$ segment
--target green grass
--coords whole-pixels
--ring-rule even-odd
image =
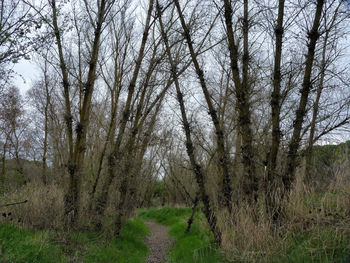
[[[141,219],[129,220],[122,230],[122,234],[120,238],[116,238],[109,240],[104,239],[96,233],[88,232],[74,232],[69,234],[63,233],[56,233],[52,231],[33,231],[20,229],[14,226],[8,225],[0,225],[0,244],[1,248],[0,255],[0,263],[29,263],[49,263],[82,262],[86,263],[101,262],[106,263],[110,262],[127,263],[143,263],[148,253],[148,249],[143,242],[149,231]]]
[[[52,236],[52,233],[45,231],[41,231],[35,232],[26,230],[22,230],[10,225],[0,225],[0,262],[5,263],[15,262],[18,263],[38,262],[42,263],[47,262],[47,263],[54,262],[65,262],[65,257],[62,253],[60,247],[56,245],[50,243],[49,240]]]
[[[211,233],[206,225],[205,219],[202,213],[198,212],[195,217],[194,222],[189,233],[185,234],[184,232],[187,226],[187,221],[191,214],[191,208],[177,208],[164,207],[160,209],[141,210],[138,215],[145,220],[154,220],[159,223],[160,223],[170,227],[169,234],[176,239],[176,243],[169,253],[168,258],[169,262],[174,263],[218,263],[225,262],[222,258],[216,245],[215,244]]]
[[[139,263],[143,262],[147,255],[148,249],[143,241],[149,232],[148,228],[145,225],[142,220],[138,219],[133,220],[129,220],[122,230],[122,234],[121,238],[113,239],[111,243],[107,245],[100,244],[97,240],[88,248],[89,253],[84,257],[84,262],[89,263],[97,262],[101,262],[135,263]]]
[[[326,227],[322,228],[319,228],[312,231],[295,233],[292,233],[287,236],[285,244],[286,244],[285,250],[286,256],[275,261],[276,262],[288,263],[311,262],[327,263],[336,262],[350,262],[350,239],[339,230],[334,227]]]

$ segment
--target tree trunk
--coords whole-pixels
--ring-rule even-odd
[[[297,152],[300,145],[302,125],[306,114],[306,107],[311,87],[311,75],[312,71],[315,52],[316,43],[319,38],[319,33],[318,31],[320,23],[324,1],[325,0],[317,0],[317,5],[314,19],[312,28],[308,35],[309,38],[308,51],[306,58],[305,68],[303,81],[302,86],[300,99],[293,126],[294,127],[292,137],[288,147],[288,152],[285,172],[282,178],[284,189],[283,197],[290,192],[292,184],[295,178],[295,172],[297,164]]]
[[[102,171],[103,162],[105,158],[107,151],[108,147],[113,140],[113,136],[114,136],[116,130],[117,118],[117,107],[120,93],[118,92],[116,99],[113,106],[112,105],[111,115],[111,119],[109,125],[107,134],[102,151],[99,157],[98,166],[91,192],[90,193],[90,201],[88,210],[91,211],[93,210],[93,205],[94,199],[96,192],[97,186],[99,182],[101,173]]]
[[[187,225],[187,227],[185,231],[185,234],[189,233],[190,230],[193,222],[194,220],[194,218],[195,212],[199,202],[199,195],[197,192],[195,199],[193,203],[191,216],[190,217],[188,220]]]
[[[42,166],[42,176],[43,184],[46,185],[47,183],[47,173],[46,175],[47,167],[47,161],[46,163],[47,157],[48,135],[48,117],[50,101],[49,86],[48,80],[47,77],[47,65],[45,60],[44,78],[45,80],[45,97],[46,99],[44,111],[44,138],[43,147]]]
[[[72,160],[73,156],[73,132],[72,123],[73,119],[71,111],[70,92],[70,85],[68,77],[68,72],[63,52],[63,48],[61,39],[60,30],[58,26],[57,17],[56,0],[51,1],[52,14],[53,20],[52,19],[55,36],[56,43],[59,55],[60,66],[62,75],[62,80],[64,92],[65,108],[65,121],[67,129],[68,144],[69,150],[69,160]]]
[[[217,141],[217,148],[219,163],[223,176],[223,180],[222,189],[224,200],[219,200],[228,210],[230,213],[232,210],[232,185],[233,171],[230,171],[230,159],[225,144],[224,131],[220,124],[217,112],[213,104],[210,93],[209,94],[204,76],[203,71],[200,67],[197,57],[197,55],[194,49],[193,44],[189,30],[184,19],[180,5],[178,0],[173,0],[176,7],[184,33],[185,38],[190,52],[191,58],[195,68],[209,111],[210,116],[215,129]]]
[[[305,166],[305,170],[304,179],[306,184],[310,185],[312,177],[312,156],[313,148],[316,126],[316,122],[319,110],[319,104],[322,93],[324,87],[324,83],[327,65],[326,50],[328,44],[330,29],[334,26],[336,15],[338,11],[341,4],[340,2],[336,9],[330,25],[328,29],[326,29],[325,36],[323,42],[321,62],[320,77],[320,82],[318,87],[315,101],[313,107],[312,121],[311,122],[309,139],[305,159],[306,161]]]
[[[224,12],[227,34],[228,46],[230,54],[230,61],[232,74],[235,87],[236,102],[237,106],[239,130],[241,132],[242,144],[241,148],[243,168],[244,168],[244,193],[249,202],[256,202],[257,198],[258,184],[258,180],[256,176],[253,149],[252,145],[253,141],[252,135],[249,98],[248,67],[249,63],[248,40],[249,21],[248,18],[248,1],[246,0],[244,2],[243,36],[244,45],[243,50],[243,79],[241,80],[238,65],[238,48],[235,42],[232,21],[232,8],[229,0],[225,0],[224,3],[225,14]]]
[[[100,218],[104,212],[107,202],[109,186],[110,186],[115,176],[115,170],[116,166],[119,162],[122,156],[120,148],[126,127],[126,125],[130,115],[132,98],[135,90],[135,86],[138,78],[141,65],[143,58],[150,27],[150,21],[153,8],[153,0],[149,0],[149,6],[144,30],[142,39],[141,44],[136,62],[134,71],[128,89],[128,94],[123,113],[122,118],[117,137],[114,143],[113,149],[111,153],[108,158],[108,172],[107,177],[102,187],[101,193],[97,198],[95,211],[96,215]],[[94,229],[99,230],[102,226],[100,220],[98,218]],[[117,228],[121,227],[121,220],[117,219],[120,223],[117,223]],[[126,183],[124,183],[125,178],[123,178],[122,185]],[[116,230],[117,233],[121,230]],[[123,185],[123,189],[125,188]]]
[[[103,165],[105,158],[109,151],[111,143],[114,141],[114,137],[116,129],[117,121],[117,115],[119,99],[122,88],[122,84],[123,78],[125,74],[124,64],[126,56],[128,49],[128,40],[124,48],[124,52],[122,56],[122,61],[118,67],[118,59],[120,52],[118,49],[119,45],[116,45],[114,61],[114,81],[112,86],[109,86],[108,82],[109,80],[104,78],[105,82],[109,88],[111,93],[111,103],[112,101],[111,110],[111,118],[109,124],[106,140],[99,158],[98,167],[95,177],[91,192],[90,193],[90,198],[89,211],[93,212],[95,209],[93,208],[96,191],[98,183],[99,183]],[[102,76],[104,77],[103,71]]]
[[[61,70],[62,71],[64,91],[66,111],[66,121],[69,145],[69,152],[70,154],[68,163],[69,179],[68,189],[64,198],[64,211],[69,226],[74,226],[78,218],[79,206],[80,181],[82,174],[82,166],[84,161],[86,137],[90,114],[90,108],[96,75],[96,69],[99,53],[99,49],[100,39],[107,10],[111,10],[105,0],[101,0],[101,1],[98,7],[96,25],[94,25],[95,30],[93,44],[91,49],[88,74],[87,79],[84,85],[84,96],[82,106],[80,110],[80,119],[76,129],[76,140],[73,148],[72,118],[71,113],[71,108],[69,94],[69,86],[68,75],[63,53],[60,33],[57,22],[57,13],[55,0],[52,0],[53,20],[53,24],[59,53]]]
[[[170,63],[172,76],[174,80],[177,95],[177,99],[180,107],[183,126],[184,131],[186,136],[186,150],[189,157],[192,168],[195,174],[196,178],[199,188],[201,199],[204,205],[204,213],[209,224],[211,230],[214,236],[216,242],[221,245],[222,238],[222,234],[217,225],[217,219],[215,214],[211,206],[208,194],[207,195],[205,184],[205,178],[201,167],[198,163],[195,157],[195,151],[191,136],[190,125],[187,118],[183,95],[181,91],[177,73],[176,65],[172,57],[170,47],[167,36],[165,32],[161,16],[162,11],[157,0],[157,9],[159,16],[159,21],[162,37],[165,44],[169,62]],[[175,2],[180,14],[181,10],[177,1],[175,0]],[[184,23],[183,16],[182,18],[182,23]]]
[[[142,163],[142,159],[139,159],[140,163],[137,162],[137,153],[135,145],[137,145],[137,136],[140,130],[142,130],[143,124],[142,115],[142,110],[144,106],[146,98],[146,91],[148,91],[149,85],[150,80],[155,67],[158,63],[158,60],[156,60],[157,50],[157,45],[156,45],[153,52],[150,65],[146,77],[144,84],[137,107],[134,122],[131,130],[131,134],[125,147],[127,151],[126,153],[125,164],[123,164],[123,168],[121,173],[123,177],[120,188],[121,198],[117,208],[119,215],[116,221],[116,229],[115,234],[119,236],[123,223],[123,216],[128,217],[130,213],[134,210],[138,202],[137,197],[135,201],[130,198],[137,196],[138,185],[137,182],[137,176],[139,171],[138,167],[141,167]],[[151,133],[153,129],[156,118],[159,111],[159,108],[157,109],[152,117],[154,123],[151,123],[152,130],[148,131]],[[161,104],[158,104],[160,108]]]
[[[1,175],[1,181],[3,182],[5,178],[3,177],[5,177],[6,169],[6,152],[7,142],[7,138],[3,146],[2,159]]]
[[[280,124],[281,95],[281,63],[282,53],[283,33],[284,31],[283,26],[284,8],[285,0],[279,0],[278,14],[277,23],[275,30],[276,41],[275,46],[274,70],[273,75],[273,90],[270,103],[271,107],[272,131],[271,145],[267,162],[267,175],[265,179],[265,189],[266,207],[268,215],[274,220],[276,220],[275,207],[276,209],[276,195],[275,193],[277,185],[276,184],[276,175],[277,157],[279,149],[281,137]]]

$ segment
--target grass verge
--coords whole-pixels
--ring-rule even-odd
[[[50,231],[35,231],[20,229],[12,225],[6,224],[0,225],[0,262],[5,263],[15,262],[18,263],[25,263],[29,262],[36,263],[50,263],[55,262],[59,263],[72,262],[81,262],[88,263],[97,262],[140,263],[144,262],[148,252],[148,249],[143,241],[149,231],[141,219],[134,219],[127,222],[122,231],[122,236],[119,238],[115,238],[108,240],[103,238],[96,233],[90,232],[78,232],[66,233]]]

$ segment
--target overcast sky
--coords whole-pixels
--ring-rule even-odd
[[[39,73],[38,69],[33,61],[29,60],[22,60],[18,62],[18,63],[14,65],[13,69],[17,74],[14,79],[14,83],[20,90],[22,95],[24,96],[27,90],[32,86],[32,82],[39,78]]]

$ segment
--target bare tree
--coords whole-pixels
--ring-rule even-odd
[[[28,127],[26,117],[24,114],[23,102],[18,88],[14,86],[8,86],[3,95],[1,103],[1,109],[0,116],[2,125],[2,130],[4,137],[5,141],[4,146],[3,159],[6,155],[6,149],[11,156],[16,160],[17,167],[17,171],[21,174],[23,174],[23,168],[22,164],[21,159],[23,152],[23,143],[25,135],[25,132]],[[2,160],[5,162],[5,159]]]
[[[106,19],[113,7],[114,1],[102,0],[97,3],[96,11],[91,9],[94,8],[85,1],[84,2],[87,14],[94,32],[94,37],[92,41],[89,57],[89,68],[83,88],[84,93],[81,106],[79,120],[76,129],[76,139],[73,143],[73,132],[70,91],[70,82],[68,76],[69,75],[63,50],[61,32],[58,23],[56,1],[52,0],[50,3],[53,18],[52,25],[55,35],[59,57],[63,86],[65,100],[66,114],[65,118],[66,122],[69,145],[69,158],[68,162],[69,180],[69,184],[65,198],[65,216],[71,215],[70,224],[74,225],[77,220],[79,209],[79,187],[82,174],[81,170],[84,160],[86,137],[90,116],[91,104],[96,76],[96,71],[99,54],[100,41]],[[92,17],[93,13],[97,16]]]
[[[132,100],[135,90],[136,83],[138,78],[141,66],[142,61],[144,57],[145,48],[149,33],[151,20],[151,16],[153,8],[153,2],[154,1],[150,0],[148,9],[147,16],[140,48],[137,57],[135,66],[130,82],[128,86],[128,93],[119,127],[118,133],[113,143],[113,148],[111,153],[108,158],[108,174],[106,179],[102,187],[101,194],[97,197],[96,212],[98,216],[102,215],[106,207],[109,187],[115,176],[115,170],[116,166],[122,155],[121,150],[121,146],[123,138],[125,134],[127,123],[131,113],[131,106]],[[122,184],[122,198],[126,198],[125,196],[127,189],[128,179],[124,177]],[[119,218],[117,223],[116,231],[118,235],[122,225],[121,218],[124,216],[121,214],[117,217]],[[124,207],[125,200],[120,202],[120,210]],[[101,224],[99,220],[96,224],[96,228],[101,228]]]
[[[42,115],[40,119],[40,124],[38,122],[38,126],[42,126],[41,124],[43,123],[42,129],[44,134],[42,140],[42,182],[47,185],[47,156],[49,144],[49,117],[51,104],[52,97],[51,99],[52,90],[54,87],[54,83],[50,80],[48,64],[47,59],[43,60],[42,75],[42,80],[35,83],[31,89],[27,92],[27,96],[29,100],[31,105],[34,106],[35,110]]]
[[[213,124],[215,128],[215,132],[217,137],[217,147],[219,162],[222,170],[223,178],[223,194],[224,198],[221,202],[230,212],[232,207],[231,201],[232,199],[232,171],[230,171],[230,159],[225,145],[224,134],[223,128],[221,126],[218,118],[217,111],[214,106],[211,96],[208,90],[203,71],[200,66],[198,61],[197,54],[194,49],[192,39],[187,25],[185,21],[179,1],[174,1],[181,24],[191,57],[197,75],[209,110],[209,114],[211,118]]]
[[[245,183],[244,192],[251,201],[257,201],[258,180],[256,174],[254,160],[253,147],[252,149],[253,140],[251,127],[251,123],[249,97],[248,74],[249,61],[248,38],[249,23],[248,12],[248,1],[244,1],[243,30],[243,41],[242,76],[241,80],[238,64],[239,58],[238,52],[238,47],[235,41],[232,22],[232,7],[230,1],[224,1],[225,17],[225,22],[227,34],[228,46],[230,54],[230,60],[232,75],[234,81],[237,105],[239,129],[242,139],[242,143],[241,147],[242,151],[242,160],[245,171],[245,180],[249,180]]]
[[[1,80],[6,82],[13,72],[13,71],[7,67],[12,63],[17,63],[21,58],[29,59],[30,51],[37,49],[41,46],[44,41],[33,34],[33,29],[36,30],[40,28],[42,21],[31,12],[31,8],[25,4],[24,4],[22,0],[2,0],[0,3],[0,66]]]
[[[168,58],[171,67],[171,71],[174,81],[177,95],[177,99],[180,107],[183,126],[184,131],[186,136],[186,148],[188,156],[190,160],[191,166],[195,174],[198,185],[199,186],[201,199],[204,205],[204,213],[206,217],[212,232],[217,243],[221,245],[221,233],[217,225],[217,218],[210,203],[209,197],[206,190],[205,183],[205,178],[201,167],[196,159],[196,156],[191,134],[191,130],[187,115],[182,92],[181,92],[179,80],[178,79],[176,63],[173,59],[172,54],[166,33],[164,27],[161,14],[163,10],[161,10],[160,6],[157,0],[157,11],[159,15],[159,22],[161,30],[162,37],[165,45]],[[177,1],[176,5],[178,12],[182,12]],[[180,13],[180,19],[182,19],[182,24],[184,24],[183,18]],[[194,63],[197,61],[195,59]]]
[[[332,0],[325,8],[323,12],[323,25],[321,30],[325,32],[322,41],[319,67],[319,73],[315,99],[313,105],[308,142],[305,155],[305,182],[310,183],[312,172],[312,155],[313,147],[315,140],[321,137],[315,135],[317,126],[317,121],[319,116],[320,108],[322,108],[321,101],[321,97],[327,84],[327,70],[340,56],[336,49],[335,43],[338,43],[339,33],[342,31],[339,25],[346,19],[341,10],[343,4],[341,1],[338,3]],[[332,131],[332,129],[345,124],[349,121],[349,116],[346,114],[337,121],[328,127],[318,134],[323,136],[328,132]],[[330,114],[334,117],[338,114],[336,109]],[[347,103],[341,100],[340,108]],[[336,53],[332,56],[328,53]],[[329,46],[333,47],[330,52]],[[336,72],[332,73],[336,75]]]

